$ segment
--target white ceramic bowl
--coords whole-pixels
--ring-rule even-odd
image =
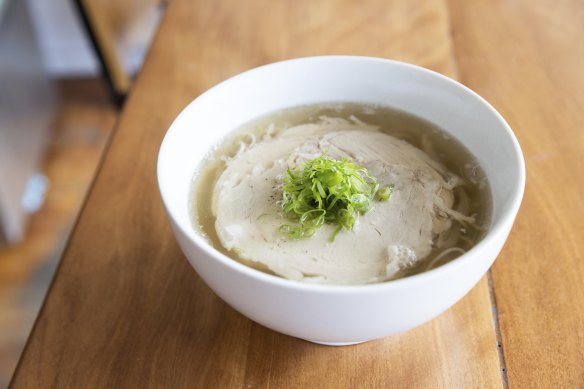
[[[507,238],[519,208],[525,186],[525,167],[520,147],[511,129],[495,109],[479,96],[461,84],[437,73],[415,66],[390,60],[360,57],[333,56],[303,58],[276,63],[256,68],[224,81],[201,95],[186,107],[173,123],[161,146],[158,162],[158,178],[160,190],[176,239],[189,261],[208,286],[226,302],[247,317],[278,332],[320,343],[341,345],[360,342],[383,337],[405,331],[432,319],[453,305],[473,287],[491,266]],[[420,116],[438,125],[463,143],[478,159],[490,181],[493,203],[492,223],[487,234],[474,248],[455,260],[428,272],[385,283],[350,286],[316,285],[291,281],[257,271],[226,257],[211,246],[192,228],[188,205],[193,173],[202,159],[222,137],[242,124],[270,112],[294,106],[323,102],[344,102],[348,101],[388,105]]]

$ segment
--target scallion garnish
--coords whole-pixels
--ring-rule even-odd
[[[379,201],[388,201],[392,194],[394,186],[393,184],[390,184],[379,189],[376,194],[376,199]]]
[[[348,158],[337,160],[330,158],[324,154],[319,157],[304,163],[303,169],[288,170],[286,180],[283,189],[283,211],[285,216],[296,224],[285,224],[280,227],[280,232],[289,238],[296,239],[308,238],[314,235],[316,231],[326,223],[336,225],[337,228],[331,237],[331,242],[342,229],[351,230],[359,216],[365,214],[373,208],[373,199],[380,201],[388,201],[392,193],[393,185],[388,185],[379,189],[379,181],[364,168],[357,165]]]

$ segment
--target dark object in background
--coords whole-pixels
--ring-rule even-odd
[[[128,0],[116,2],[105,2],[97,0],[74,0],[75,4],[85,29],[101,66],[102,72],[108,82],[113,99],[118,107],[122,106],[133,82],[134,77],[140,68],[149,45],[165,7],[165,3],[158,0]],[[142,26],[139,39],[131,30],[134,25]]]

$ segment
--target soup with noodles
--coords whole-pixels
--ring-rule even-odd
[[[350,103],[333,103],[296,107],[269,114],[235,129],[216,146],[194,174],[191,201],[193,225],[215,248],[233,259],[262,271],[296,281],[329,284],[364,284],[388,281],[426,271],[444,264],[465,253],[480,240],[490,221],[491,204],[489,187],[484,173],[476,160],[464,146],[445,131],[423,119],[389,107]]]

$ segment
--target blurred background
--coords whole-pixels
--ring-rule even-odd
[[[126,97],[139,70],[166,6],[162,0],[0,0],[0,389],[8,385],[67,241]]]

